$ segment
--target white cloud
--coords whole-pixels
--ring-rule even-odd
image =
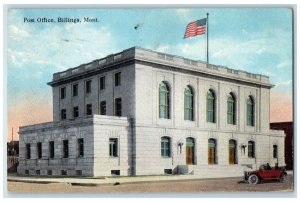
[[[268,69],[270,69],[269,63],[260,63],[261,58],[268,56],[283,62],[278,65],[277,68],[283,67],[289,64],[291,59],[289,55],[286,53],[289,47],[288,41],[288,36],[280,31],[273,30],[273,34],[271,37],[269,33],[257,34],[252,34],[251,39],[246,40],[230,37],[217,37],[209,39],[209,54],[210,62],[219,65],[227,66],[231,68],[240,69],[248,71],[253,71],[251,68],[255,67],[257,73],[262,73]],[[181,43],[174,45],[161,44],[157,49],[163,52],[167,52],[178,55],[197,60],[206,60],[206,38],[203,36],[199,36],[197,40],[190,40],[188,39]],[[272,62],[266,59],[261,62]],[[266,64],[268,68],[265,67]]]
[[[9,25],[8,28],[8,36],[14,38],[25,38],[29,36],[29,33],[28,32],[24,30],[19,27],[15,26],[17,25],[11,24],[13,25]]]
[[[78,24],[68,24],[64,26],[50,26],[40,30],[34,30],[29,27],[25,31],[14,24],[10,25],[11,29],[9,29],[9,35],[14,36],[18,33],[22,34],[24,38],[20,41],[9,40],[8,61],[12,64],[11,67],[25,68],[28,64],[32,64],[38,67],[48,67],[44,65],[51,65],[52,68],[56,68],[52,71],[60,71],[86,63],[98,58],[100,58],[116,51],[116,43],[108,27],[100,27],[96,28],[86,24],[76,23]]]
[[[290,65],[292,65],[291,61],[284,61],[280,63],[276,66],[278,69],[291,68],[292,66]]]
[[[292,80],[287,80],[289,81],[285,81],[275,84],[277,87],[282,86],[287,86],[292,84]]]
[[[168,45],[160,45],[154,50],[160,52],[165,52],[165,53],[169,52],[170,48],[170,46]]]
[[[179,19],[187,20],[188,18],[188,14],[189,16],[190,10],[188,9],[177,9],[175,10],[176,14],[181,18]]]

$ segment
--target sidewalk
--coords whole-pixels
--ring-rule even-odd
[[[95,178],[81,177],[83,178],[73,177],[64,178],[60,177],[38,177],[16,176],[7,176],[7,180],[10,181],[20,182],[39,183],[68,183],[74,185],[79,185],[94,186],[104,184],[114,184],[135,183],[144,182],[171,181],[192,180],[196,180],[203,179],[203,177],[196,176],[192,175],[169,175],[165,176],[143,176],[121,177],[113,177]]]
[[[74,185],[78,185],[95,186],[103,184],[113,184],[135,183],[144,182],[173,181],[196,180],[220,179],[222,178],[204,178],[199,176],[193,175],[173,175],[151,176],[139,176],[105,177],[101,178],[81,177],[82,178],[76,177],[49,177],[23,176],[11,175],[6,177],[8,181],[22,182],[37,183],[66,183]],[[236,178],[242,180],[242,176],[240,177],[228,177],[228,179]],[[286,171],[289,175],[293,174],[293,171]]]

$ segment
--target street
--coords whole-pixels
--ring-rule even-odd
[[[39,183],[19,182],[7,181],[8,192],[104,192],[108,193],[115,192],[181,192],[289,192],[293,191],[293,175],[288,175],[287,181],[283,183],[280,183],[277,181],[266,182],[255,185],[251,185],[247,183],[243,182],[241,178],[234,178],[212,179],[190,180],[177,181],[151,182],[126,183],[106,184],[90,184],[82,185],[73,183]]]

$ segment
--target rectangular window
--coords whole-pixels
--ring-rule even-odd
[[[115,101],[115,116],[122,116],[122,102],[121,98],[116,98]]]
[[[92,104],[87,104],[86,107],[86,115],[92,115]]]
[[[77,96],[78,94],[78,84],[74,84],[73,87],[73,96]]]
[[[66,109],[62,109],[61,112],[61,117],[62,121],[64,119],[66,119]]]
[[[26,158],[29,159],[31,158],[31,150],[29,142],[27,145],[26,143]]]
[[[54,158],[54,141],[49,141],[49,158],[52,159]]]
[[[213,100],[208,100],[207,105],[207,122],[213,123],[215,122],[214,119],[214,105]]]
[[[170,138],[168,137],[162,137],[161,140],[161,156],[164,157],[170,157]]]
[[[79,110],[78,106],[74,107],[73,108],[73,117],[76,118],[79,116]]]
[[[251,141],[249,141],[248,144],[248,157],[253,158],[255,158],[255,143]]]
[[[36,170],[36,175],[40,175],[40,170]]]
[[[106,89],[105,88],[105,76],[101,77],[100,78],[100,90]]]
[[[84,142],[83,138],[79,138],[77,141],[77,147],[78,153],[78,157],[83,157],[84,155]]]
[[[87,80],[89,81],[86,81],[86,87],[85,85],[86,89],[86,93],[91,93],[91,80]]]
[[[100,115],[106,115],[106,101],[101,101],[100,104]]]
[[[63,158],[68,158],[69,154],[68,141],[69,140],[63,140]]]
[[[120,86],[121,84],[121,72],[117,72],[119,73],[115,73],[115,86]]]
[[[278,146],[277,145],[273,145],[273,158],[278,158]]]
[[[119,176],[120,174],[120,170],[111,170],[111,175],[114,176]]]
[[[42,158],[42,144],[43,143],[39,142],[37,144],[37,158],[40,159]]]
[[[67,170],[61,170],[61,175],[65,175],[63,176],[67,175]]]
[[[76,170],[76,175],[78,176],[82,176],[82,170]]]
[[[66,95],[66,87],[62,87],[61,89],[60,87],[60,97],[61,99],[65,99]]]
[[[116,138],[112,138],[110,139],[109,140],[109,153],[110,157],[117,157],[118,155],[118,148],[117,150],[118,146],[118,140]]]
[[[52,175],[52,170],[47,170],[47,175]]]
[[[164,169],[164,174],[172,174],[172,169]]]

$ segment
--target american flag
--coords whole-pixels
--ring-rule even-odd
[[[205,34],[206,32],[206,24],[207,18],[206,18],[192,22],[187,25],[186,30],[184,37],[184,38],[193,37],[199,35]]]

